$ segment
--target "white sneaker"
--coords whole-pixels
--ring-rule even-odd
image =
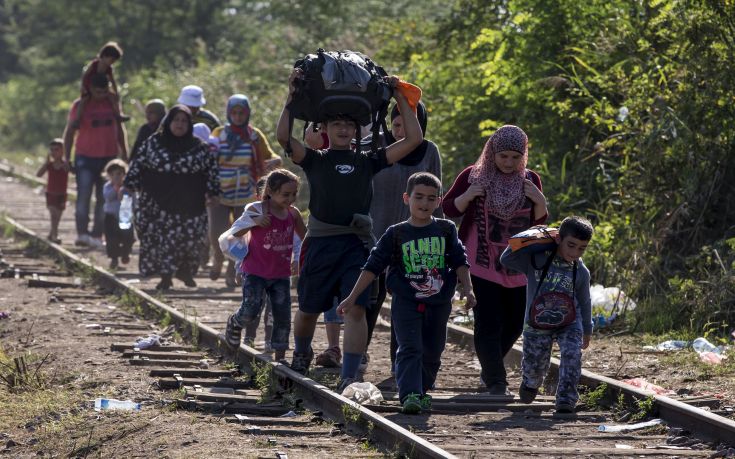
[[[101,250],[105,248],[105,244],[102,240],[101,238],[93,237],[89,236],[89,246],[95,249]]]
[[[82,235],[78,235],[78,236],[74,243],[76,247],[77,246],[86,247],[90,245],[90,236],[87,234],[80,234]]]

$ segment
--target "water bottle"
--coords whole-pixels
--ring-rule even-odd
[[[237,260],[243,260],[247,256],[248,252],[248,243],[241,238],[237,238],[233,237],[229,242],[228,240],[229,248],[229,253]]]
[[[95,400],[95,410],[99,411],[102,410],[117,410],[136,411],[140,411],[141,407],[140,403],[136,403],[130,400],[122,401],[123,400],[109,399],[99,398]]]
[[[132,197],[128,194],[124,194],[120,205],[119,214],[119,228],[125,230],[130,229],[132,222]]]
[[[719,347],[715,346],[703,337],[701,337],[694,340],[692,346],[695,351],[699,353],[711,352],[717,354],[721,354],[722,350]]]

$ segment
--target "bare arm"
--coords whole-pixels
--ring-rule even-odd
[[[400,91],[396,90],[394,93],[394,97],[397,102],[400,112],[403,116],[405,133],[405,137],[387,147],[386,152],[386,156],[388,164],[393,164],[407,155],[417,147],[423,140],[423,133],[420,127],[416,114],[410,106],[406,98]]]
[[[72,146],[74,142],[75,132],[76,132],[76,128],[71,127],[70,123],[68,122],[65,128],[63,136],[64,146],[64,157],[67,162],[70,161]]]
[[[48,157],[47,159],[44,163],[38,170],[36,174],[37,177],[41,177],[45,174],[48,169],[49,165],[49,162]]]
[[[370,271],[363,270],[358,279],[349,296],[341,302],[337,309],[337,313],[341,315],[347,312],[350,308],[355,307],[355,303],[360,294],[376,279],[376,275]]]
[[[305,236],[307,229],[302,216],[298,208],[292,206],[292,210],[295,222],[295,231],[301,240],[303,240]]]
[[[476,299],[474,295],[470,276],[469,269],[466,265],[464,265],[457,268],[457,275],[462,287],[462,294],[467,298],[466,302],[465,307],[468,310],[472,308],[476,305]]]
[[[291,155],[291,159],[298,164],[305,158],[305,150],[304,146],[300,141],[293,137],[290,131],[289,120],[290,115],[287,106],[292,101],[295,88],[294,80],[301,77],[301,69],[294,69],[289,78],[289,94],[279,119],[277,127],[277,140],[282,147],[286,150],[290,139]]]

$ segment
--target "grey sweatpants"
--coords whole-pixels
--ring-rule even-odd
[[[558,343],[561,354],[561,363],[559,371],[559,379],[556,392],[556,404],[567,404],[575,406],[579,397],[577,387],[581,374],[581,362],[582,330],[569,329],[549,334],[541,334],[527,331],[523,331],[523,346],[522,375],[524,386],[535,390],[541,386],[549,368],[552,346],[555,339]]]

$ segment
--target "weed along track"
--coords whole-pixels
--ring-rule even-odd
[[[75,253],[70,245],[50,244],[20,223],[30,204],[3,203],[7,213],[6,236],[15,235],[16,241],[3,241],[3,271],[20,282],[35,281],[33,289],[48,292],[50,310],[63,303],[73,325],[80,331],[78,347],[103,348],[113,362],[123,368],[115,386],[130,386],[132,380],[149,387],[145,393],[157,400],[143,405],[143,412],[165,405],[166,416],[192,416],[208,426],[207,439],[196,437],[197,442],[214,441],[239,445],[243,456],[283,457],[368,457],[400,454],[412,457],[600,457],[604,456],[705,457],[728,453],[722,444],[735,438],[735,422],[711,412],[718,410],[716,399],[699,397],[687,401],[658,397],[586,371],[582,382],[591,388],[575,414],[554,414],[554,399],[548,391],[531,404],[522,404],[516,396],[491,396],[479,389],[478,369],[473,363],[471,331],[452,325],[430,412],[418,415],[403,415],[400,410],[388,358],[389,329],[379,324],[369,351],[371,360],[364,378],[380,388],[385,402],[361,406],[333,392],[339,375],[336,370],[313,366],[306,378],[262,352],[262,342],[256,339],[255,348],[242,345],[233,354],[219,338],[227,317],[239,303],[239,294],[199,276],[197,289],[176,286],[164,296],[154,293],[155,280],[140,279],[129,270],[111,273],[94,266],[96,253]],[[644,429],[625,432],[599,432],[598,426],[648,420],[658,416],[664,423]],[[155,333],[165,338],[159,345],[136,350],[135,339]],[[318,351],[327,347],[321,324],[313,346]],[[517,369],[509,372],[511,388],[516,392],[521,380]],[[179,443],[168,446],[164,455],[177,455],[178,449],[192,446]],[[68,226],[61,240],[72,241],[71,230]],[[44,222],[27,220],[37,231]],[[517,348],[508,360],[520,360]],[[6,182],[4,188],[24,185]]]

